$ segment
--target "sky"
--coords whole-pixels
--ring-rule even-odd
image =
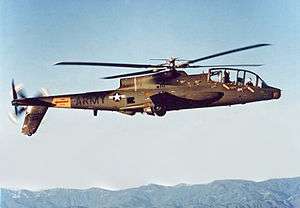
[[[286,1],[229,1],[210,1],[206,0],[194,1],[57,1],[13,1],[3,0],[0,4],[0,137],[0,186],[10,188],[24,188],[36,190],[56,187],[77,188],[99,187],[111,189],[121,189],[153,183],[165,185],[175,185],[180,183],[197,184],[222,179],[240,179],[260,181],[272,178],[300,176],[300,142],[299,138],[300,94],[300,58],[300,2],[296,0]],[[151,63],[150,58],[167,58],[173,56],[188,59],[193,59],[219,52],[258,43],[271,43],[272,46],[224,56],[202,62],[202,64],[264,63],[262,67],[250,69],[259,74],[269,85],[282,89],[282,99],[241,105],[170,112],[163,118],[144,115],[136,115],[132,117],[118,113],[100,112],[98,117],[93,117],[92,111],[63,109],[49,109],[42,124],[34,136],[28,137],[21,134],[22,118],[17,125],[10,122],[7,115],[12,110],[10,88],[12,78],[18,83],[22,83],[28,95],[32,96],[43,86],[52,94],[75,93],[113,89],[118,87],[120,80],[101,80],[100,77],[133,71],[128,69],[92,67],[56,67],[52,64],[61,61],[91,61]],[[193,74],[203,71],[191,69],[188,73]]]

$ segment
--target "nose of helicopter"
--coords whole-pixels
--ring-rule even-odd
[[[281,90],[277,88],[273,88],[273,99],[279,99],[281,96]]]

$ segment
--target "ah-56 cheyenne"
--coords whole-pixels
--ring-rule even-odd
[[[35,97],[27,98],[21,88],[16,88],[13,81],[12,86],[13,97],[12,104],[15,108],[15,115],[18,116],[26,112],[25,120],[21,132],[29,136],[35,133],[39,126],[46,112],[49,107],[56,108],[85,109],[92,110],[95,117],[98,110],[115,111],[129,115],[133,115],[137,113],[144,113],[151,115],[164,116],[168,111],[197,108],[232,105],[274,99],[278,99],[281,95],[281,90],[277,88],[267,85],[260,76],[250,71],[241,68],[247,67],[260,66],[256,64],[216,65],[194,65],[195,63],[220,56],[246,50],[269,45],[270,44],[257,44],[215,54],[192,60],[182,60],[177,58],[163,59],[164,63],[155,65],[149,64],[113,63],[85,62],[61,62],[54,65],[72,65],[93,66],[116,67],[145,68],[148,70],[131,73],[105,77],[107,79],[121,78],[119,88],[114,90],[92,92],[75,94],[67,94],[51,96],[45,94]],[[187,69],[190,68],[209,68],[207,73],[188,75],[185,71],[177,69]]]

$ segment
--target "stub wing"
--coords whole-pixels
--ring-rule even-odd
[[[22,128],[22,133],[26,135],[30,136],[36,132],[44,116],[48,109],[48,107],[44,106],[29,106],[27,110]]]
[[[152,96],[150,97],[155,106],[156,105],[164,106],[169,110],[173,110],[185,108],[198,107],[205,106],[218,100],[224,95],[222,92],[206,92],[200,93],[197,95],[187,92],[181,96],[177,96],[167,92],[163,92]]]

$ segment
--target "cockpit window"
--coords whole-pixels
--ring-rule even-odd
[[[257,84],[258,87],[262,88],[263,86],[263,80],[260,78],[259,77]]]
[[[256,86],[257,84],[256,85],[257,79],[257,75],[252,73],[246,72],[245,80],[244,84],[248,86]]]
[[[237,78],[236,84],[239,85],[244,85],[245,75],[245,71],[237,71],[237,76],[236,80]]]
[[[215,82],[220,82],[220,83],[236,85],[242,86],[242,85],[259,87],[262,88],[267,86],[265,82],[256,74],[252,72],[247,70],[238,69],[224,68],[226,69],[220,68],[214,68],[209,70],[209,80]]]
[[[210,80],[216,82],[222,82],[222,71],[221,70],[217,70],[215,71],[211,71],[210,74]]]

